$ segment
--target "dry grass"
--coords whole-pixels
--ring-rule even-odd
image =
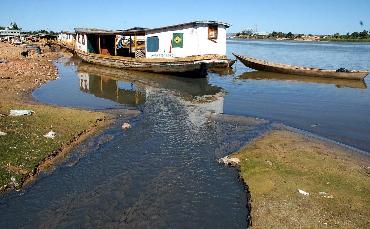
[[[340,147],[284,130],[277,130],[269,133],[255,141],[234,155],[241,160],[241,174],[249,187],[252,198],[252,223],[255,228],[319,228],[323,227],[334,228],[370,228],[370,183],[369,162],[368,158],[361,159],[353,156],[346,150]],[[308,192],[310,196],[305,196],[299,193],[298,189]],[[318,194],[325,191],[326,195]]]

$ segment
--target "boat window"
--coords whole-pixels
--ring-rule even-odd
[[[209,25],[208,28],[208,38],[209,40],[213,40],[218,38],[218,25]]]
[[[153,37],[148,37],[147,40],[147,52],[157,52],[159,49],[159,40],[158,36],[151,36]]]

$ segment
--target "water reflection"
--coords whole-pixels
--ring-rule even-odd
[[[80,83],[79,87],[81,91],[122,104],[135,105],[144,105],[147,100],[152,96],[164,92],[170,97],[177,100],[177,104],[182,106],[188,120],[192,125],[201,126],[207,122],[207,118],[209,114],[219,114],[223,113],[224,97],[225,94],[222,88],[214,86],[208,83],[208,78],[190,79],[179,77],[154,74],[130,72],[83,63],[79,63],[77,69],[77,73]]]
[[[268,80],[287,81],[291,81],[308,83],[329,84],[335,85],[336,87],[341,88],[346,87],[351,88],[366,89],[367,87],[366,83],[364,81],[360,80],[353,80],[337,79],[331,78],[313,77],[299,76],[284,74],[268,72],[260,71],[254,71],[250,72],[246,72],[236,78],[242,80],[248,79],[261,80]]]
[[[214,86],[210,84],[207,78],[198,78],[196,79],[165,75],[150,73],[146,73],[130,71],[106,67],[84,63],[79,63],[77,70],[80,73],[86,73],[92,76],[102,76],[108,79],[115,80],[121,82],[125,82],[133,84],[141,88],[159,88],[171,91],[175,93],[179,96],[186,100],[192,100],[197,97],[207,95],[214,95],[223,90],[222,88]]]
[[[86,72],[78,72],[77,76],[78,75],[80,83],[80,90],[87,93],[90,93],[98,97],[108,99],[121,104],[133,105],[137,105],[145,103],[145,92],[139,90],[133,83],[129,83],[121,81],[117,81],[105,76],[95,75],[90,74]]]

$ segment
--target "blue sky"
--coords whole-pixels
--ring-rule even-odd
[[[344,33],[356,31],[370,30],[370,0],[228,0],[174,0],[170,1],[158,0],[146,1],[148,0],[136,1],[112,0],[108,1],[96,0],[83,1],[71,0],[0,0],[0,25],[7,25],[12,21],[16,21],[19,26],[26,30],[46,29],[55,31],[66,30],[71,30],[76,27],[93,27],[111,29],[123,29],[135,26],[148,27],[153,27],[197,20],[220,20],[233,24],[228,32],[236,32],[257,25],[259,31],[269,32],[278,31],[298,33],[329,34],[337,32]],[[364,21],[364,27],[360,26],[360,21]]]

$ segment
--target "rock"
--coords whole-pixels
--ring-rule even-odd
[[[16,178],[12,176],[11,179],[11,181],[14,186],[14,187],[18,187],[19,185],[19,184],[16,180]]]
[[[122,126],[122,129],[126,130],[131,128],[131,125],[129,123],[125,122]]]
[[[49,131],[47,134],[43,135],[46,139],[47,138],[54,139],[56,135],[57,134],[53,131]]]
[[[35,112],[31,110],[10,110],[10,114],[8,115],[13,116],[27,116],[32,114],[33,113]]]
[[[236,166],[240,163],[240,159],[236,158],[230,158],[229,156],[225,156],[225,157],[219,159],[218,162],[219,163],[230,166]]]
[[[305,196],[309,196],[309,193],[304,191],[305,190],[298,189],[298,192],[303,195]]]

